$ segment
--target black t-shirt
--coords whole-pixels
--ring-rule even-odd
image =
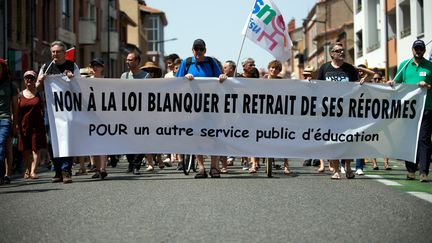
[[[43,67],[43,72],[49,74],[60,74],[64,73],[65,70],[68,70],[72,72],[73,74],[74,70],[74,62],[67,60],[62,64],[61,65],[57,64],[54,64],[54,63],[50,65],[50,63],[45,64],[44,69]],[[49,67],[48,71],[45,70]]]
[[[332,67],[331,62],[327,62],[321,66],[318,73],[317,80],[335,81],[344,82],[353,82],[358,81],[359,77],[359,75],[357,69],[353,66],[347,63],[343,63],[343,65],[338,68]]]

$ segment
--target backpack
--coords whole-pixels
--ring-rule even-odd
[[[199,63],[209,63],[211,67],[212,71],[212,77],[215,77],[216,71],[215,72],[214,62],[213,58],[209,57],[205,57],[205,60],[202,62]],[[188,57],[186,60],[186,65],[185,72],[187,75],[190,65],[194,63],[196,64],[196,62],[192,62],[192,57]]]

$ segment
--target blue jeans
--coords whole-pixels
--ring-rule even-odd
[[[356,159],[356,170],[358,169],[362,169],[363,171],[364,158],[360,159]],[[345,167],[345,160],[340,160],[340,165],[341,167]]]
[[[66,172],[71,173],[72,169],[73,161],[73,157],[60,157],[58,158],[53,158],[53,162],[56,175],[57,176],[63,175],[62,174],[62,172]]]
[[[360,159],[356,159],[356,170],[360,169],[363,170],[364,164],[364,160],[366,159],[362,158]]]
[[[6,148],[7,140],[10,134],[11,130],[11,120],[9,119],[0,119],[0,178],[3,178],[5,174],[5,166]]]

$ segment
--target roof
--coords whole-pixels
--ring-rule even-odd
[[[161,20],[163,25],[166,26],[168,23],[165,13],[162,11],[151,7],[140,4],[139,7],[140,11],[146,12],[150,14],[159,15],[161,16]]]
[[[121,21],[127,24],[128,25],[132,25],[130,26],[136,27],[137,25],[137,23],[128,16],[127,13],[123,12],[125,11],[120,11],[120,18],[123,20]]]

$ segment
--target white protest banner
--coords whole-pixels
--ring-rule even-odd
[[[285,22],[281,13],[275,4],[270,0],[256,0],[253,9],[248,18],[244,27],[242,34],[274,56],[277,60],[284,61],[289,60],[291,46],[291,42]]]
[[[398,85],[394,88],[386,85],[320,81],[230,78],[221,84],[216,78],[198,78],[190,82],[182,78],[164,79],[145,79],[137,80],[73,78],[70,82],[66,82],[59,76],[48,76],[45,85],[54,156],[68,156],[140,153],[174,153],[287,158],[325,158],[330,159],[372,157],[387,157],[410,160],[414,160],[419,128],[426,92],[414,85]]]

